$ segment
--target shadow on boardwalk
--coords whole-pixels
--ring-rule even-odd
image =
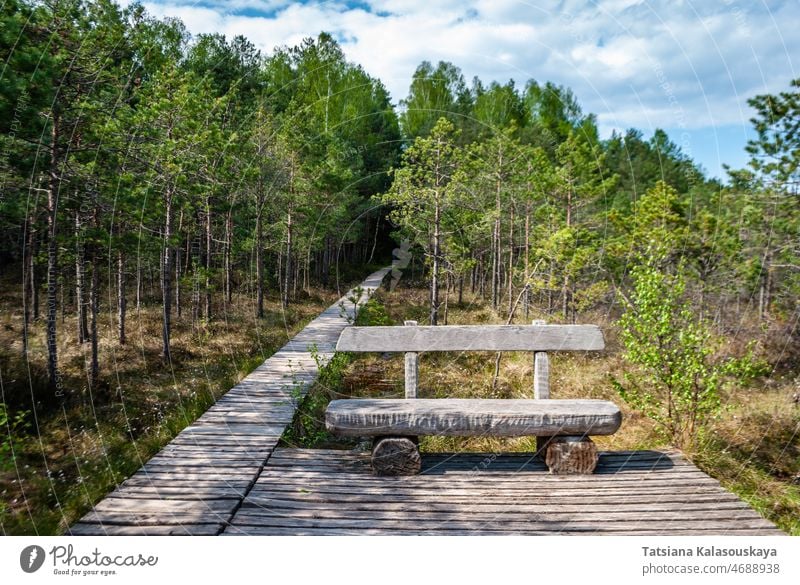
[[[544,464],[528,454],[425,454],[422,475],[402,477],[376,477],[370,473],[369,454],[329,450],[277,449],[223,534],[282,535],[375,534],[444,534],[495,535],[499,534],[562,535],[595,534],[637,535],[718,534],[782,534],[775,527],[676,452],[639,451],[603,452],[595,475],[551,476]]]

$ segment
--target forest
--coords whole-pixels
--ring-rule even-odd
[[[395,247],[409,250],[413,260],[398,294],[425,292],[423,323],[447,325],[464,305],[486,307],[492,323],[528,323],[535,317],[563,323],[602,322],[617,331],[625,365],[606,380],[619,398],[655,422],[659,440],[679,448],[694,449],[708,424],[721,416],[728,387],[777,391],[783,423],[769,455],[743,450],[743,459],[777,482],[762,507],[779,506],[788,517],[800,510],[797,396],[800,277],[800,134],[800,80],[786,80],[786,92],[750,99],[756,139],[748,145],[749,167],[728,169],[725,181],[712,179],[660,129],[648,137],[636,128],[601,139],[596,119],[567,87],[534,78],[522,84],[466,80],[456,64],[423,62],[414,70],[407,97],[394,105],[383,83],[347,59],[334,37],[326,33],[264,56],[247,38],[191,34],[179,19],[156,19],[137,3],[122,9],[110,0],[5,0],[0,11],[0,301],[3,329],[0,333],[0,426],[0,523],[4,533],[55,533],[136,466],[142,454],[130,447],[130,439],[153,439],[143,451],[152,453],[281,340],[373,266],[390,264]],[[176,388],[199,378],[208,392],[190,400]],[[53,514],[34,513],[71,502]]]

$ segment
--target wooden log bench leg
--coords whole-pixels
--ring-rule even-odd
[[[419,473],[421,469],[421,458],[418,447],[418,437],[406,436],[385,436],[375,438],[372,451],[372,465],[374,474],[380,476],[393,476],[414,475]]]
[[[598,462],[597,448],[589,437],[579,436],[557,436],[551,438],[547,444],[545,461],[551,474],[592,474]]]

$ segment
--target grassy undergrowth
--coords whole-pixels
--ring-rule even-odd
[[[794,383],[789,376],[774,375],[746,387],[724,388],[722,413],[713,421],[694,451],[685,453],[694,463],[787,532],[800,536],[800,433],[800,410],[791,401]],[[605,314],[585,314],[580,321],[600,324],[607,340],[605,352],[567,352],[551,354],[551,395],[555,398],[589,398],[613,400],[623,410],[624,421],[620,431],[609,437],[593,438],[602,450],[665,449],[671,448],[651,420],[630,408],[614,390],[609,377],[620,377],[625,368],[616,327]],[[401,354],[337,355],[309,392],[283,444],[308,447],[355,448],[357,441],[334,439],[324,429],[324,410],[330,399],[353,397],[403,397],[403,359]],[[420,397],[532,398],[532,355],[526,352],[503,353],[498,384],[492,389],[495,353],[424,353],[420,361]],[[380,291],[369,301],[369,311],[363,313],[358,324],[401,324],[405,319],[427,320],[427,291],[422,288],[400,288],[391,293]],[[500,452],[531,451],[536,447],[534,438],[422,437],[420,443],[423,452]],[[463,303],[448,306],[448,324],[503,323],[503,317],[493,312],[481,299],[465,294]],[[531,313],[528,318],[558,322],[556,317]]]
[[[129,312],[127,345],[117,345],[114,314],[103,313],[99,324],[101,365],[100,382],[93,392],[88,391],[86,371],[89,347],[75,343],[76,318],[68,316],[59,322],[59,361],[70,399],[64,408],[47,400],[44,324],[37,322],[32,333],[27,363],[22,359],[20,302],[10,287],[0,286],[0,397],[13,427],[4,422],[0,435],[0,534],[59,534],[199,416],[222,395],[340,296],[337,292],[315,289],[303,294],[284,311],[276,298],[267,299],[265,319],[256,319],[251,300],[236,297],[230,307],[219,307],[213,319],[191,323],[190,309],[173,321],[173,361],[166,366],[160,358],[160,308],[154,303]]]

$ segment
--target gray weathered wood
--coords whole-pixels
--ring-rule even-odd
[[[538,400],[546,400],[550,398],[549,365],[549,357],[547,352],[534,352],[534,398]],[[537,449],[536,454],[541,457],[544,457],[546,447],[548,442],[551,437],[546,435],[541,435],[537,437]],[[544,325],[547,323],[543,320],[536,320],[531,324],[536,325]]]
[[[372,469],[377,476],[404,476],[418,474],[421,468],[421,459],[416,440],[409,437],[382,437],[376,440],[372,452]]]
[[[550,398],[549,370],[549,358],[547,353],[543,351],[538,351],[534,353],[534,398],[541,400]],[[535,326],[543,326],[547,323],[543,320],[536,320],[531,323]]]
[[[556,437],[550,439],[547,448],[545,461],[551,473],[559,475],[576,474],[590,474],[595,470],[598,460],[598,454],[595,444],[587,437]]]
[[[219,534],[223,526],[222,523],[186,524],[169,526],[165,525],[151,526],[108,524],[97,524],[81,522],[70,527],[67,533],[76,536],[109,536],[113,535],[124,536],[135,536],[200,535],[211,536]]]
[[[621,425],[621,414],[618,407],[611,402],[598,400],[551,400],[427,399],[410,400],[380,399],[332,400],[326,411],[326,426],[329,431],[340,436],[390,435],[489,436],[576,435],[612,435]]]
[[[418,360],[418,352],[405,352],[405,398],[412,399],[417,397],[419,371]],[[409,320],[404,322],[404,326],[417,326],[417,321]]]
[[[502,325],[473,325],[467,326],[455,325],[451,326],[384,327],[351,327],[343,330],[336,347],[336,351],[369,352],[480,351],[550,351],[573,350],[603,350],[604,340],[600,328],[595,325],[554,325],[532,326]]]
[[[559,530],[557,533],[551,530],[495,530],[488,528],[473,530],[449,530],[445,528],[432,529],[428,527],[419,527],[415,530],[401,531],[392,529],[368,528],[291,527],[291,528],[260,525],[258,526],[230,526],[220,535],[225,536],[354,536],[389,535],[461,536],[508,535],[543,536],[566,536],[587,535],[584,531]],[[597,533],[604,535],[644,536],[663,536],[665,531],[661,528],[651,526],[649,529],[626,530],[624,526],[618,529],[604,530],[598,529]],[[710,536],[719,535],[720,530],[703,528],[683,529],[669,529],[668,534],[672,536],[692,536],[703,535]],[[734,529],[724,529],[724,534],[730,536],[774,535],[776,533],[763,529]]]
[[[308,349],[316,344],[322,364],[331,358],[339,333],[348,325],[338,302],[326,310],[279,350],[229,391],[226,395],[154,457],[76,525],[75,532],[83,534],[216,534],[251,489],[266,461],[291,419],[299,401],[318,375],[320,365]],[[368,292],[378,286],[389,268],[374,273],[361,284]],[[341,298],[345,309],[351,317],[355,306],[346,298]]]
[[[329,450],[277,449],[256,484],[223,532],[229,534],[379,534],[390,535],[427,534],[528,534],[532,535],[583,534],[664,535],[693,534],[781,534],[772,525],[677,453],[637,452],[601,453],[595,475],[548,475],[544,465],[523,454],[431,454],[422,456],[422,475],[403,477],[377,477],[369,471],[370,454]],[[646,469],[658,465],[654,472]]]

